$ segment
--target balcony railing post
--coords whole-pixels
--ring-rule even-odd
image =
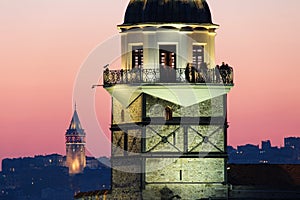
[[[124,70],[122,68],[120,71],[121,79],[121,81],[119,82],[124,83],[124,78],[123,80],[124,76],[123,78],[124,72]]]

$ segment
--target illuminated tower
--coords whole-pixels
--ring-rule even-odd
[[[86,166],[85,145],[85,133],[81,126],[78,115],[76,109],[76,105],[75,108],[73,116],[70,123],[69,129],[67,130],[65,135],[66,139],[66,164],[69,169],[69,174],[75,174],[83,172],[85,166]]]
[[[126,11],[124,23],[118,26],[121,36],[122,70],[104,70],[104,87],[112,96],[112,123],[111,127],[112,135],[112,182],[113,198],[120,199],[177,199],[226,198],[227,192],[226,164],[227,158],[227,94],[233,86],[233,71],[231,67],[223,65],[220,69],[216,68],[215,59],[215,36],[218,25],[212,23],[210,10],[206,0],[131,0]]]

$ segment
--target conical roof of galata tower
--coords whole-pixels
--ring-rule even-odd
[[[131,0],[128,6],[125,14],[124,25],[144,24],[149,23],[173,23],[196,24],[212,24],[211,12],[207,3],[206,0]]]

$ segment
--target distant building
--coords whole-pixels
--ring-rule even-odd
[[[285,147],[289,147],[291,148],[300,150],[300,137],[287,137],[289,138],[284,138],[284,143]]]
[[[284,138],[284,145],[286,146],[282,147],[272,146],[270,140],[262,141],[261,150],[258,145],[247,144],[239,146],[236,149],[230,146],[227,147],[227,151],[229,156],[229,163],[242,164],[300,164],[300,138],[294,137]]]
[[[288,148],[292,149],[296,151],[295,158],[295,159],[299,161],[300,164],[300,137],[287,137],[289,138],[285,138],[284,141],[285,147]]]
[[[66,165],[69,169],[69,173],[72,174],[82,173],[86,165],[85,146],[85,137],[86,135],[84,131],[81,126],[81,124],[76,109],[76,105],[75,108],[73,116],[68,130],[67,130],[65,135],[66,139]]]
[[[244,159],[242,158],[246,158],[249,162],[255,163],[259,162],[259,158],[258,158],[260,150],[258,145],[247,144],[247,145],[242,146],[238,146],[237,149],[239,154],[238,154],[240,158],[240,161]]]
[[[267,150],[271,149],[271,144],[270,140],[265,140],[267,141],[262,141],[262,150],[266,151]]]
[[[54,166],[59,167],[63,167],[65,158],[61,155],[57,154],[50,154],[52,155],[41,156],[43,155],[38,155],[33,157],[15,158],[12,159],[8,158],[2,160],[2,171],[6,173],[9,172],[17,172],[26,169],[40,169],[42,168]]]

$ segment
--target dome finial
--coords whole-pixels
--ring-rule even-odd
[[[147,4],[147,0],[144,0],[143,10],[145,10]]]
[[[203,9],[204,5],[203,4],[203,0],[195,0],[196,7],[199,9]]]

